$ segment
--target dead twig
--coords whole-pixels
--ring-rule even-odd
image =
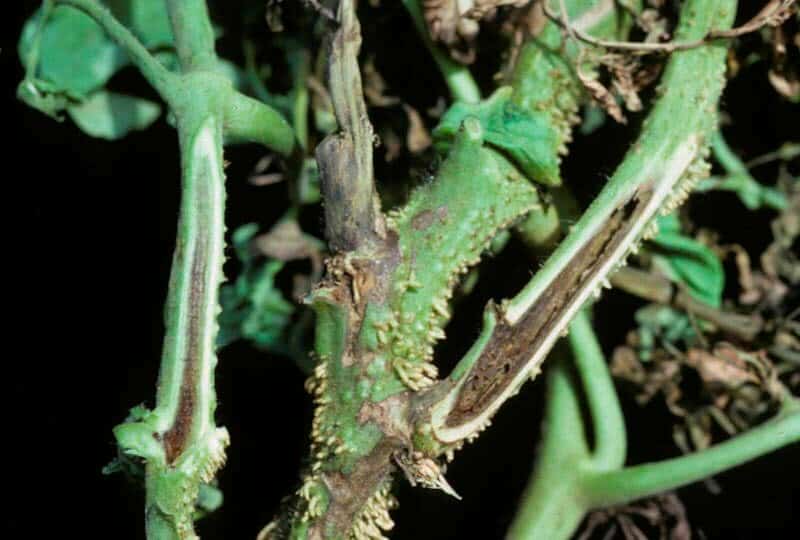
[[[624,50],[637,54],[668,53],[696,48],[718,39],[729,39],[753,32],[765,26],[777,26],[783,23],[790,15],[790,9],[796,0],[771,0],[751,19],[741,26],[727,30],[712,30],[703,38],[694,41],[657,43],[625,42],[599,39],[590,35],[570,24],[563,0],[560,0],[560,13],[555,13],[543,2],[544,13],[552,20],[566,30],[570,37],[587,44],[608,49]]]

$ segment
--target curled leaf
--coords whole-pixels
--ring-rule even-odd
[[[714,307],[720,307],[725,281],[725,276],[721,261],[710,248],[681,232],[680,222],[675,214],[659,217],[659,233],[651,241],[651,249],[653,253],[653,261],[657,268],[673,281],[683,284],[694,297]]]
[[[132,131],[145,129],[153,123],[159,117],[161,110],[160,105],[145,99],[101,90],[92,94],[80,104],[69,107],[67,111],[75,123],[86,133],[94,137],[112,140],[122,138]]]
[[[501,87],[489,98],[477,104],[457,102],[450,107],[432,133],[436,147],[440,150],[448,150],[463,121],[468,117],[473,117],[478,119],[484,132],[484,142],[501,150],[532,180],[547,185],[560,185],[558,154],[559,138],[547,114],[531,112],[511,102],[511,87]]]

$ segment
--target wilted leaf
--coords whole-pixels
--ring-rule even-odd
[[[384,158],[387,162],[391,162],[401,155],[403,148],[403,144],[400,138],[390,127],[386,126],[381,131],[380,138],[381,136],[381,145],[386,149]]]
[[[610,116],[619,123],[625,124],[627,120],[615,97],[597,78],[596,74],[587,74],[578,68],[577,75],[579,80],[587,92],[596,104],[600,107]]]
[[[761,265],[767,275],[773,278],[778,278],[793,286],[800,284],[800,259],[796,247],[797,239],[800,235],[800,181],[790,175],[785,166],[781,168],[782,176],[779,183],[788,201],[788,205],[771,223],[773,241],[761,257]]]
[[[84,101],[67,109],[70,116],[77,125],[86,133],[95,137],[107,139],[118,139],[123,137],[133,130],[142,130],[149,126],[159,117],[161,109],[159,105],[148,100],[101,90],[92,94]]]
[[[362,65],[363,87],[364,95],[369,105],[379,107],[385,107],[399,104],[402,101],[396,96],[387,95],[387,84],[374,65],[374,59],[370,58]]]
[[[680,385],[680,363],[674,359],[660,355],[645,364],[640,362],[635,350],[630,347],[625,346],[615,349],[611,364],[611,372],[614,377],[627,381],[634,385],[638,390],[636,397],[637,403],[642,404],[649,403],[659,393],[663,395],[665,402],[673,413],[677,415],[683,415],[684,411],[678,404],[682,396]]]

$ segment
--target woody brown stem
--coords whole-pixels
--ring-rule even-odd
[[[373,177],[372,149],[374,138],[373,130],[368,118],[364,100],[358,62],[358,53],[361,43],[360,26],[357,19],[353,0],[340,0],[337,15],[339,26],[328,41],[329,58],[327,80],[330,94],[340,132],[328,136],[317,148],[316,153],[325,205],[326,234],[331,247],[335,252],[353,251],[383,236],[383,220]]]

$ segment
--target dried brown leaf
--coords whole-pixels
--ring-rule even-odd
[[[615,120],[620,123],[625,124],[627,121],[613,94],[601,83],[597,79],[595,74],[587,74],[579,68],[577,72],[579,80],[592,99]]]
[[[738,351],[731,346],[717,346],[712,353],[698,348],[692,348],[687,352],[686,364],[695,369],[703,381],[708,385],[722,385],[726,387],[737,387],[747,383],[760,384],[759,376],[753,370],[748,361],[741,356]]]
[[[284,261],[303,259],[318,255],[319,249],[309,241],[300,228],[296,221],[287,219],[279,222],[266,233],[254,238],[254,246],[261,253],[272,258]]]
[[[386,107],[396,105],[401,102],[400,97],[388,95],[386,93],[388,87],[385,81],[376,68],[374,63],[374,59],[370,58],[362,66],[364,93],[368,103],[373,106],[380,107]]]
[[[768,74],[768,79],[776,91],[783,96],[794,101],[800,100],[800,75],[798,72],[797,66],[788,60],[787,42],[792,42],[787,38],[785,28],[778,26],[772,32],[772,65]],[[800,31],[795,37],[795,41],[800,35]]]
[[[608,526],[604,539],[617,538],[616,531],[620,529],[625,540],[646,540],[650,538],[659,538],[663,540],[692,540],[691,528],[687,518],[685,508],[679,498],[673,493],[665,493],[627,505],[593,511],[587,517],[582,531],[576,540],[588,540],[596,530],[603,526]]]
[[[285,178],[284,174],[280,173],[272,173],[266,174],[254,175],[248,178],[248,182],[252,185],[261,187],[278,183],[282,182]]]
[[[531,0],[424,0],[423,5],[425,19],[432,39],[447,46],[452,57],[462,63],[472,63],[475,57],[474,42],[480,29],[480,22],[494,17],[497,10],[502,7],[510,7],[519,8],[531,3]]]
[[[426,128],[418,111],[409,105],[404,103],[403,108],[407,116],[409,125],[406,137],[406,144],[410,152],[414,154],[421,152],[428,148],[432,143],[431,137]]]
[[[381,132],[381,140],[382,144],[385,149],[385,154],[384,158],[387,162],[391,162],[397,158],[402,153],[403,145],[399,136],[389,127],[384,127]]]

